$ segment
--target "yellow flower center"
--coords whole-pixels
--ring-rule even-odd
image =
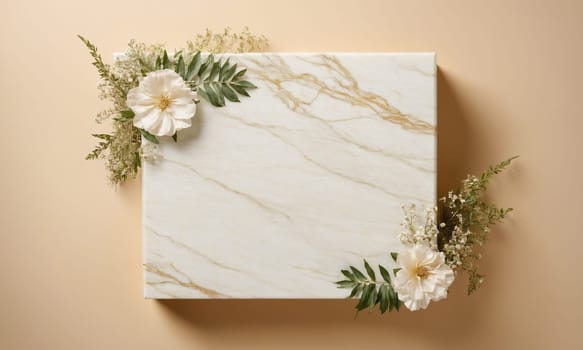
[[[415,270],[415,272],[416,276],[422,279],[426,278],[429,274],[429,270],[427,267],[423,266],[418,266]]]
[[[163,111],[170,105],[171,101],[168,97],[164,96],[163,96],[159,98],[156,105],[161,111]]]

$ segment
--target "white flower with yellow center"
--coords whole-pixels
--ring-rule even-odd
[[[413,311],[426,308],[430,301],[437,301],[447,297],[448,289],[454,279],[454,272],[449,266],[445,264],[445,258],[443,253],[435,251],[425,244],[415,244],[405,251],[398,254],[397,263],[401,268],[396,274],[394,284],[394,288],[397,293],[399,298],[409,310]]]
[[[145,77],[140,80],[139,86],[132,89],[128,92],[126,103],[129,108],[134,112],[134,126],[144,130],[155,136],[172,136],[178,130],[187,128],[191,126],[191,118],[195,115],[196,109],[195,101],[197,96],[186,84],[184,80],[175,72],[169,69],[165,69],[148,73]]]

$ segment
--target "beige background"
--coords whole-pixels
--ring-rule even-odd
[[[0,185],[0,349],[338,349],[383,348],[420,349],[582,349],[583,298],[582,263],[583,233],[581,229],[583,169],[581,155],[583,56],[583,1],[251,1],[118,1],[39,0],[2,2],[0,17],[0,127],[1,180]],[[106,58],[132,38],[178,46],[205,27],[220,29],[227,24],[239,29],[246,25],[269,36],[276,51],[437,51],[439,66],[439,189],[442,194],[468,172],[477,172],[487,165],[515,153],[522,156],[513,169],[496,180],[489,193],[498,203],[518,208],[509,220],[493,232],[483,264],[488,276],[484,289],[467,299],[463,280],[458,280],[448,300],[434,304],[426,312],[379,315],[363,313],[355,320],[351,301],[187,301],[159,302],[141,299],[140,181],[131,182],[116,192],[106,185],[102,163],[82,160],[95,141],[88,134],[97,130],[92,117],[103,105],[96,99],[96,75],[86,51],[74,34],[82,33],[98,44]]]

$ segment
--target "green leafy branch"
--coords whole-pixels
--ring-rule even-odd
[[[112,140],[112,135],[108,134],[92,134],[92,136],[101,140],[97,145],[85,158],[87,160],[93,160],[97,159],[110,147]]]
[[[119,80],[111,71],[108,65],[105,64],[95,45],[87,39],[80,35],[77,35],[79,39],[83,42],[88,49],[91,56],[94,60],[92,63],[96,68],[101,79],[105,81],[110,84],[113,88],[117,89],[123,96],[127,95],[127,91],[120,85]]]
[[[238,70],[237,64],[231,64],[230,59],[222,60],[223,59],[216,60],[213,54],[203,57],[201,56],[201,52],[197,51],[190,59],[185,60],[182,52],[180,51],[175,54],[176,60],[172,63],[166,50],[164,50],[162,55],[157,57],[155,64],[154,70],[167,69],[173,69],[191,88],[195,92],[216,107],[224,107],[227,100],[231,102],[240,102],[239,95],[250,97],[248,90],[256,88],[254,84],[244,79],[247,70],[245,68]],[[157,137],[140,128],[141,135],[147,140],[155,144],[159,144]],[[176,132],[172,137],[176,143],[177,139]],[[132,111],[124,111],[124,113],[129,113]]]
[[[249,97],[248,90],[257,88],[254,84],[244,79],[247,70],[243,69],[237,70],[237,64],[231,64],[228,57],[224,62],[220,59],[214,62],[214,55],[209,55],[203,69],[199,71],[198,75],[202,83],[198,89],[198,93],[207,100],[214,106],[221,107],[225,105],[225,99],[231,102],[240,102],[238,95]]]
[[[455,194],[451,192],[448,196],[441,199],[443,203],[441,213],[443,225],[439,227],[438,245],[440,250],[445,253],[447,263],[457,266],[451,262],[458,260],[460,255],[453,254],[454,250],[446,249],[447,243],[451,245],[456,233],[467,233],[466,241],[462,243],[467,249],[467,253],[461,254],[461,263],[460,268],[468,273],[468,295],[476,291],[482,282],[484,276],[479,273],[476,262],[481,256],[474,251],[474,246],[481,246],[486,240],[491,226],[503,220],[513,209],[509,208],[499,208],[486,202],[484,198],[484,192],[492,178],[504,170],[518,157],[514,156],[488,168],[479,176],[469,176],[462,182],[462,186]]]
[[[265,51],[268,42],[264,37],[252,34],[247,28],[239,34],[228,28],[223,32],[215,34],[207,30],[205,34],[197,34],[195,42],[188,42],[188,47],[177,52],[174,56],[177,60],[171,60],[161,45],[148,45],[131,40],[124,59],[115,61],[112,65],[105,64],[95,44],[80,35],[76,35],[88,49],[101,81],[98,87],[100,98],[109,100],[113,107],[97,115],[113,116],[113,131],[109,134],[98,134],[99,144],[87,155],[86,159],[104,159],[110,182],[114,185],[119,185],[129,178],[135,178],[141,165],[140,154],[142,137],[157,143],[157,137],[137,128],[133,124],[133,113],[126,105],[127,92],[139,83],[139,79],[153,71],[165,68],[178,71],[190,87],[215,106],[223,106],[225,100],[236,102],[241,95],[248,96],[248,90],[256,87],[244,79],[245,71],[226,61],[219,60],[215,69],[214,56],[211,65],[209,56],[201,57],[200,52],[252,52]],[[178,135],[171,136],[176,141]]]
[[[485,189],[490,180],[496,175],[500,173],[504,170],[510,165],[512,161],[518,158],[520,156],[513,156],[495,165],[491,166],[485,171],[480,175],[479,188]]]
[[[200,51],[196,52],[190,59],[185,60],[184,56],[180,51],[175,55],[176,59],[175,63],[171,62],[166,51],[164,51],[163,55],[156,60],[156,69],[173,69],[203,98],[211,103],[214,107],[224,107],[227,100],[231,102],[240,102],[239,96],[250,97],[248,90],[256,88],[256,86],[245,79],[246,69],[238,69],[237,64],[232,64],[229,58],[217,60],[213,54],[203,57]]]
[[[393,287],[390,275],[387,269],[380,265],[378,267],[382,280],[378,280],[375,272],[365,259],[364,264],[366,275],[354,266],[350,266],[349,269],[341,270],[346,279],[336,282],[338,288],[350,288],[351,292],[348,298],[358,298],[359,300],[355,307],[358,312],[368,308],[372,311],[378,304],[381,314],[387,311],[400,310],[401,302]]]

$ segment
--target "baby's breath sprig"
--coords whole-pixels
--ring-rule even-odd
[[[226,27],[222,32],[214,32],[208,29],[202,34],[198,34],[193,41],[187,42],[187,50],[194,51],[200,51],[214,53],[233,53],[256,52],[263,52],[269,50],[269,42],[265,36],[253,34],[247,26],[239,33],[233,31],[230,27]]]
[[[141,163],[141,157],[145,155],[152,159],[153,150],[141,150],[141,136],[145,137],[152,141],[156,141],[154,136],[135,127],[132,122],[133,115],[126,104],[127,93],[139,84],[140,78],[161,67],[157,61],[160,57],[168,57],[162,45],[148,45],[131,40],[123,57],[109,65],[104,62],[95,45],[79,34],[80,39],[88,49],[100,78],[98,89],[100,99],[110,101],[111,107],[97,114],[96,122],[100,123],[106,120],[112,120],[113,130],[109,133],[92,135],[98,139],[98,144],[86,157],[86,159],[104,159],[110,183],[116,186],[137,176]],[[227,27],[224,31],[217,33],[208,30],[203,34],[196,35],[194,40],[188,42],[186,48],[175,52],[175,60],[167,61],[165,66],[183,73],[183,78],[188,72],[188,63],[192,63],[197,52],[224,53],[262,52],[269,47],[266,37],[253,34],[248,28],[238,33]],[[254,88],[253,84],[243,79],[244,71],[225,61],[214,61],[204,69],[197,70],[197,81],[191,86],[200,87],[199,94],[215,106],[223,106],[225,99],[232,102],[239,101],[238,95],[247,96],[247,90]],[[206,57],[201,63],[210,61]],[[184,66],[180,66],[180,57]]]
[[[508,167],[517,155],[490,167],[479,176],[468,175],[462,182],[460,188],[457,192],[451,191],[440,200],[442,221],[439,226],[438,244],[440,251],[444,252],[447,264],[453,269],[459,268],[468,274],[469,283],[467,291],[469,295],[476,291],[483,282],[484,277],[479,271],[477,262],[482,256],[475,250],[486,241],[491,226],[503,220],[513,208],[499,208],[486,202],[484,198],[484,192],[492,178]]]
[[[479,273],[477,262],[482,256],[475,250],[485,242],[492,225],[503,220],[513,208],[499,208],[484,201],[484,193],[491,179],[509,166],[516,156],[490,167],[479,176],[468,175],[462,182],[459,191],[451,191],[444,197],[440,199],[440,208],[428,208],[423,219],[417,216],[417,207],[413,204],[403,207],[404,219],[401,225],[404,229],[399,235],[401,242],[408,247],[421,245],[429,248],[433,251],[443,255],[446,265],[453,271],[462,270],[468,273],[468,294],[472,293],[483,283],[483,275]],[[378,266],[384,280],[377,281],[374,271],[365,260],[366,275],[353,266],[341,271],[345,279],[336,283],[339,288],[352,288],[349,298],[359,298],[356,308],[358,311],[380,305],[381,313],[399,308],[401,302],[386,267]],[[392,259],[399,264],[397,253],[390,253]],[[441,223],[437,219],[437,212],[441,213]],[[394,275],[399,271],[400,267],[393,270]]]

